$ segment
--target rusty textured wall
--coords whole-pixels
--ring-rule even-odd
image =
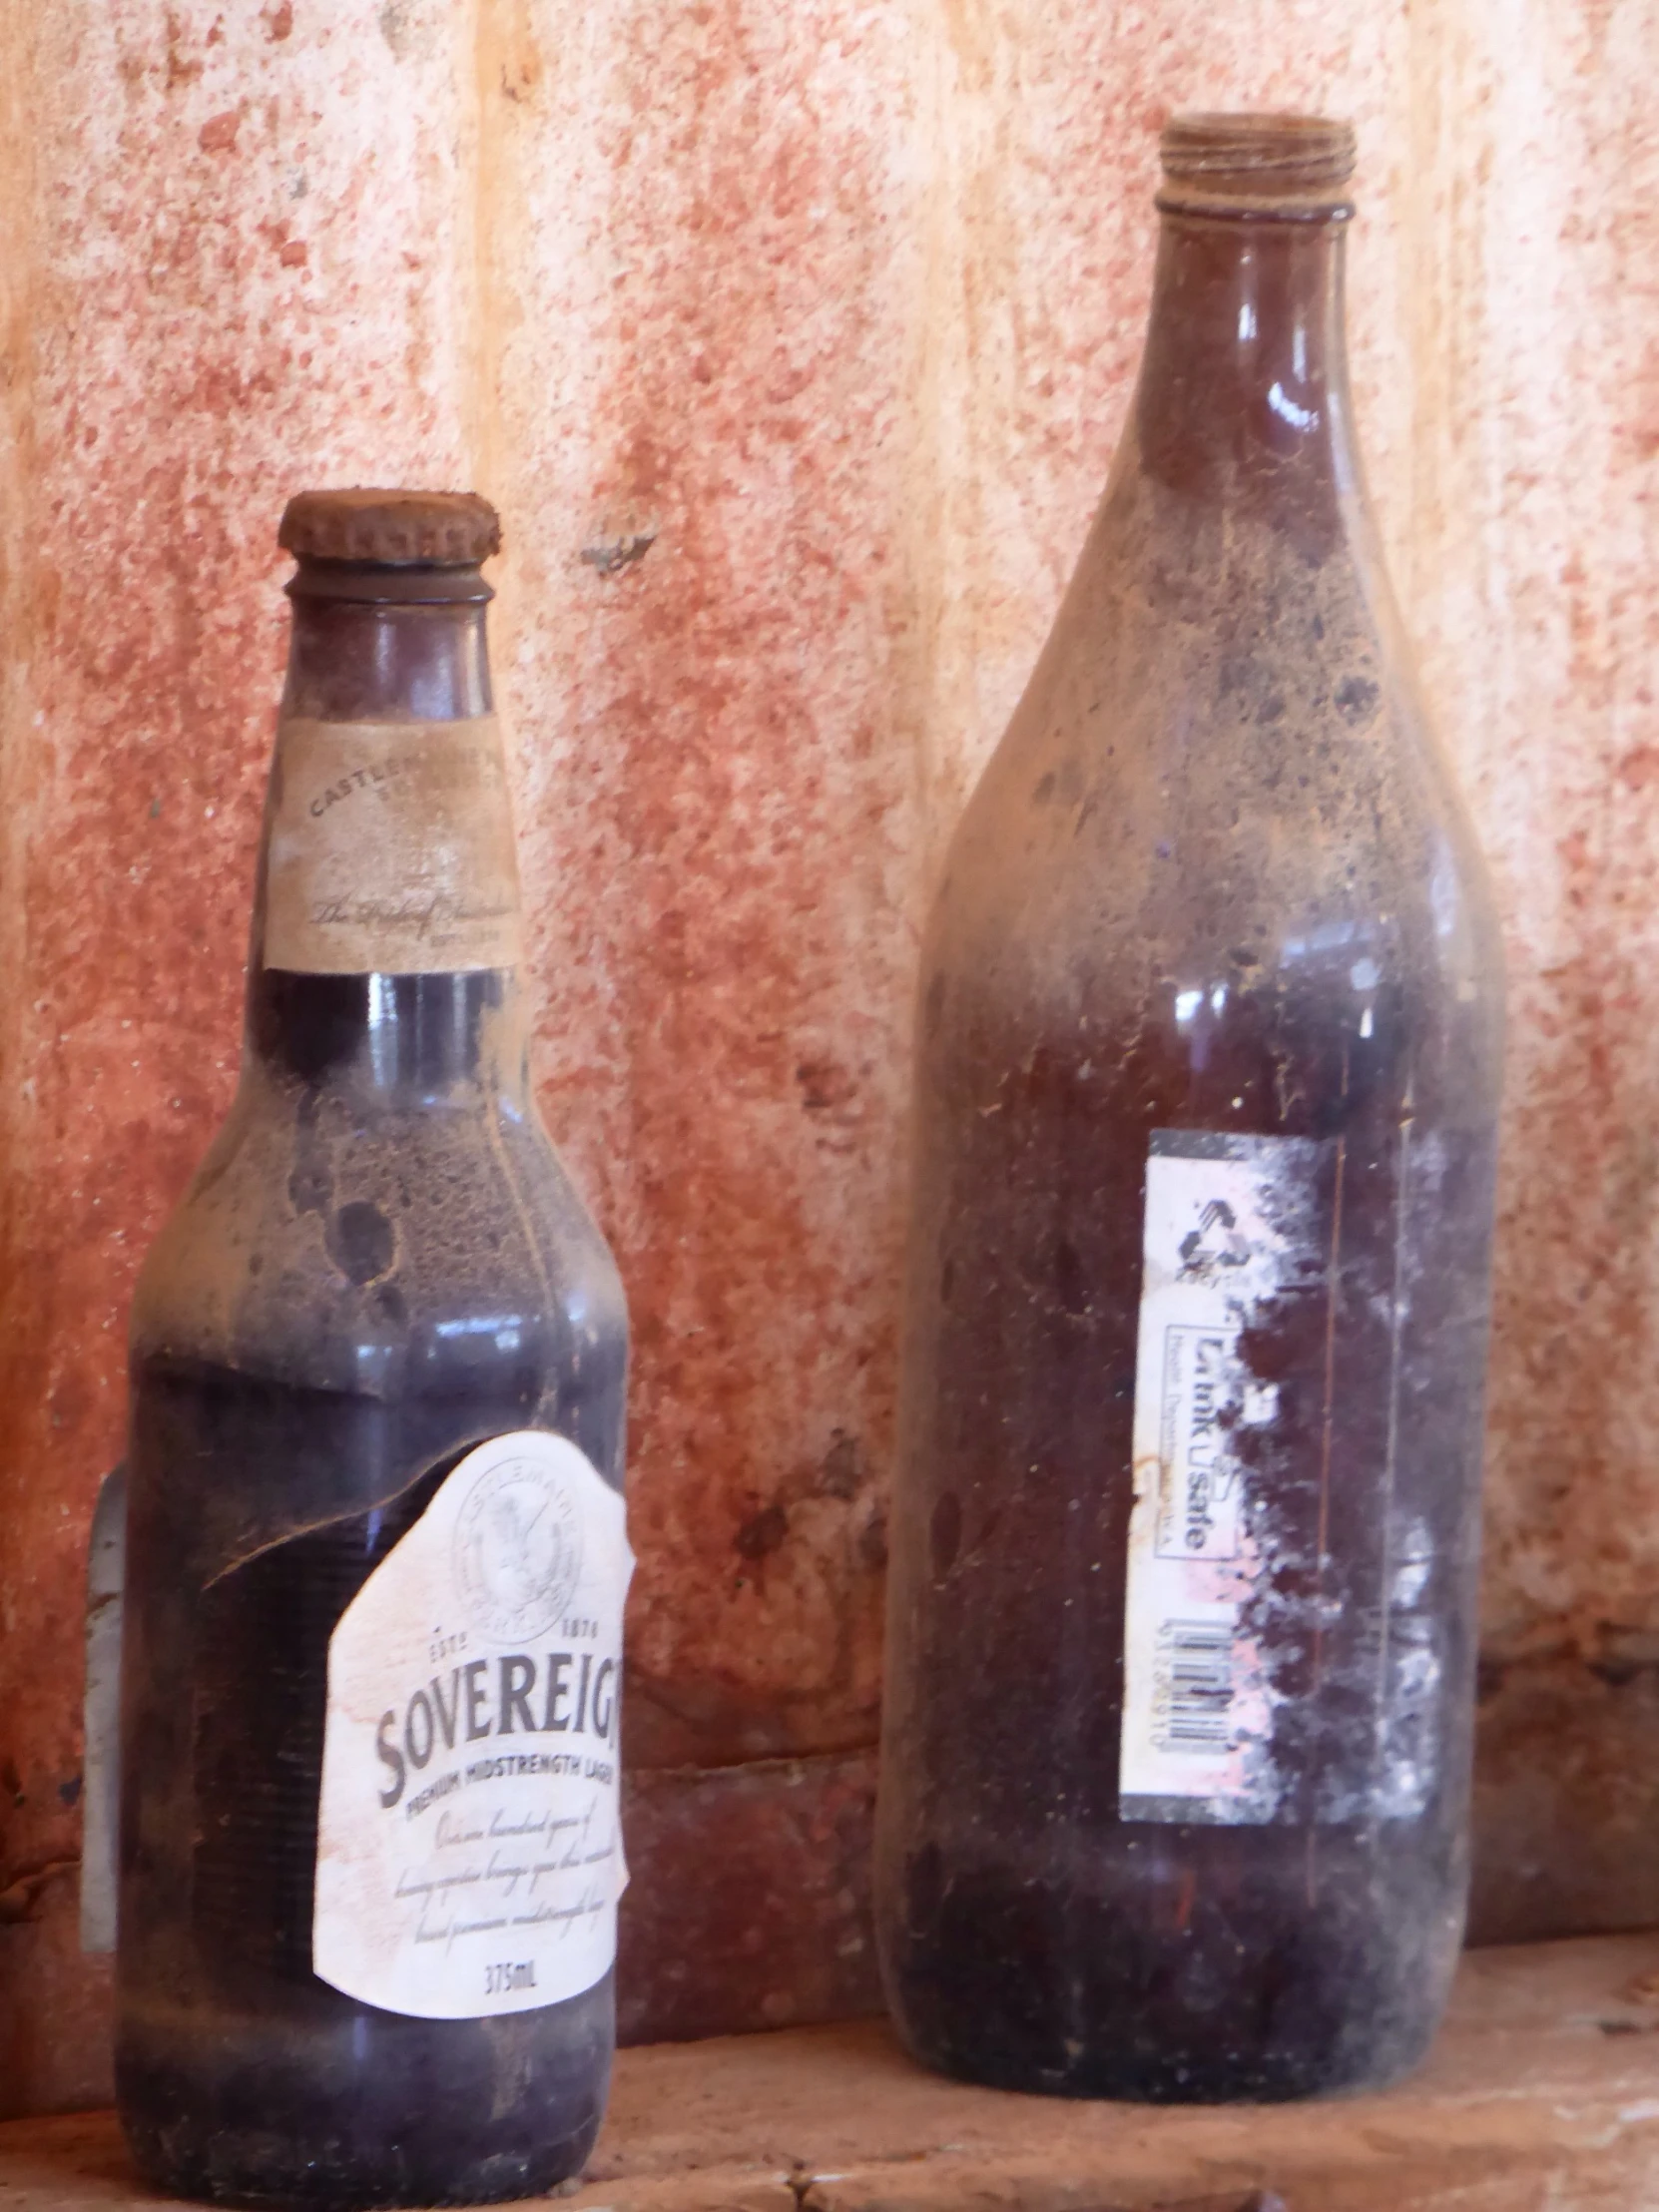
[[[282,630],[274,524],[302,482],[466,482],[500,503],[508,536],[496,641],[533,902],[545,1110],[623,1259],[637,1323],[632,1892],[624,1942],[625,2016],[634,2033],[789,2020],[869,2001],[861,1865],[872,1742],[909,967],[929,869],[1042,637],[1109,461],[1148,293],[1155,125],[1172,104],[1323,104],[1359,120],[1365,171],[1353,279],[1362,422],[1397,580],[1504,897],[1515,1009],[1494,1387],[1478,1927],[1503,1935],[1659,1919],[1659,1255],[1655,1227],[1655,455],[1659,144],[1646,111],[1659,17],[1637,0],[621,0],[602,10],[566,0],[5,0],[0,20],[0,2114],[105,2094],[106,1968],[75,1953],[80,1578],[96,1481],[120,1450],[123,1317],[134,1264],[225,1105],[234,1065],[244,916]]]

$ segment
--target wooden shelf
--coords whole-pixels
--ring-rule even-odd
[[[1428,2065],[1407,2085],[1382,2095],[1295,2107],[1159,2109],[1020,2098],[947,2083],[912,2066],[879,2022],[633,2049],[621,2054],[609,2120],[585,2182],[559,2212],[1240,2212],[1281,2202],[1288,2212],[1654,2212],[1659,2206],[1659,1934],[1474,1952],[1465,1958],[1447,2023]],[[131,2179],[112,2116],[96,2114],[0,2125],[0,2212],[102,2212],[154,2203]]]

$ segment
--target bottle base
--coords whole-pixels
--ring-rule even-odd
[[[927,2069],[976,2086],[1066,2099],[1160,2105],[1276,2104],[1356,2096],[1385,2090],[1411,2074],[1424,2059],[1431,2037],[1427,2031],[1358,2057],[1334,2053],[1324,2063],[1305,2053],[1206,2053],[1203,2058],[1151,2057],[1121,2050],[1080,2049],[1056,2062],[1054,2055],[1002,2045],[992,2050],[982,2035],[962,2045],[919,2038],[899,2022],[897,2032],[908,2053]]]
[[[921,2064],[956,2078],[1021,2093],[1159,2104],[1279,2103],[1379,2090],[1406,2076],[1427,2053],[1449,1983],[1462,1924],[1454,1901],[1398,1851],[1390,1863],[1396,1894],[1384,1887],[1385,1866],[1356,1846],[1355,1860],[1316,1902],[1286,1887],[1270,1857],[1256,1882],[1193,1879],[1177,1926],[1132,1864],[1110,1895],[1004,1868],[952,1868],[946,1881],[921,1857],[878,1909],[886,1996],[905,2045]]]
[[[198,2131],[125,2122],[126,2139],[135,2167],[144,2182],[168,2195],[259,2212],[374,2212],[374,2208],[464,2206],[544,2196],[581,2175],[598,2132],[598,2120],[575,2136],[531,2154],[498,2153],[459,2167],[447,2160],[440,2172],[400,2158],[384,2166],[343,2145],[318,2145],[295,2161],[296,2145],[221,2130],[205,2137]]]
[[[615,2020],[609,1976],[584,1996],[559,2006],[476,2021],[432,2021],[380,2013],[314,1990],[264,2017],[128,2005],[119,2026],[116,2057],[117,2106],[132,2160],[146,2183],[171,2195],[262,2212],[370,2212],[377,2208],[486,2204],[543,2195],[580,2176],[600,2130],[608,2087]]]

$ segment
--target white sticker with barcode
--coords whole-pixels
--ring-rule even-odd
[[[1273,1695],[1261,1649],[1263,1557],[1252,1531],[1250,1509],[1251,1431],[1270,1429],[1278,1414],[1277,1388],[1253,1368],[1247,1337],[1285,1287],[1317,1266],[1314,1185],[1321,1146],[1311,1140],[1158,1130],[1149,1148],[1133,1432],[1135,1496],[1129,1536],[1119,1810],[1124,1821],[1241,1824],[1272,1821],[1282,1792],[1273,1757]]]

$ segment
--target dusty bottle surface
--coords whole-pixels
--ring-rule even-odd
[[[621,1499],[627,1324],[615,1266],[540,1127],[527,1082],[512,824],[489,685],[481,560],[497,543],[493,513],[465,496],[316,494],[290,504],[281,541],[297,555],[292,634],[259,872],[241,1085],[226,1124],[144,1265],[132,1322],[129,1555],[124,1639],[117,2074],[121,2118],[141,2169],[159,2187],[230,2202],[336,2206],[476,2201],[543,2191],[580,2170],[601,2120],[614,2043],[619,1626],[629,1567]]]
[[[1352,134],[1312,118],[1187,117],[1168,127],[1156,296],[1136,399],[1106,493],[1050,641],[956,833],[922,953],[914,1170],[877,1852],[877,1922],[889,1997],[910,2047],[943,2070],[1026,2090],[1166,2099],[1282,2098],[1390,2079],[1420,2057],[1440,2011],[1461,1934],[1466,1869],[1479,1465],[1501,1020],[1500,954],[1478,855],[1419,709],[1375,542],[1350,429],[1340,282]]]

